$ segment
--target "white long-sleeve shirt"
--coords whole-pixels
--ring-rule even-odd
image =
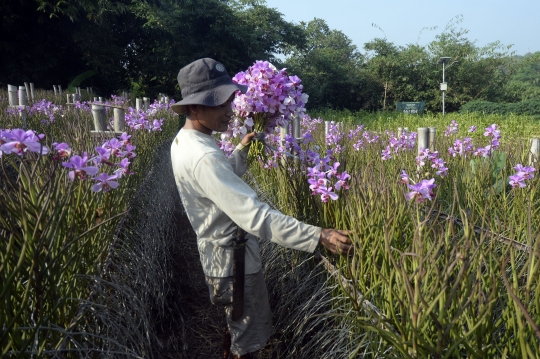
[[[205,275],[215,277],[226,277],[232,275],[232,238],[237,233],[235,223],[248,233],[246,246],[245,273],[250,275],[262,269],[258,243],[255,236],[272,241],[286,247],[313,253],[319,241],[321,228],[306,224],[272,209],[269,205],[259,200],[255,192],[240,178],[247,170],[246,162],[248,149],[235,150],[228,159],[218,147],[213,137],[196,130],[181,129],[171,145],[171,160],[178,190],[187,215],[196,234],[200,257]]]

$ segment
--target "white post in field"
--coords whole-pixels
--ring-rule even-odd
[[[287,134],[289,134],[289,125],[287,122],[286,126],[282,127],[280,127],[280,142],[281,146],[283,146],[285,142],[285,137],[286,139]]]
[[[57,86],[55,85],[53,85],[54,95],[57,96],[58,92]]]
[[[32,101],[33,101],[34,103],[35,99],[34,84],[35,83],[30,83],[30,88]]]
[[[31,94],[28,82],[24,82],[24,85],[26,93],[27,101],[29,101],[29,100],[33,102],[32,100],[33,100],[30,95]]]
[[[16,106],[18,103],[18,99],[17,86],[9,85],[8,86],[8,92],[9,106]]]
[[[429,147],[429,135],[428,128],[424,127],[420,127],[422,128],[418,128],[418,135],[417,137],[418,149],[417,153],[420,154],[421,150],[424,149],[428,149]]]
[[[62,90],[62,86],[60,85],[58,85],[59,94],[61,97],[63,93]]]
[[[403,131],[402,127],[398,127],[397,132],[397,137],[400,138],[403,132]]]
[[[540,138],[532,138],[531,141],[531,147],[529,155],[529,166],[532,166],[536,168],[536,166],[540,161]]]
[[[293,133],[293,137],[296,139],[301,139],[300,117],[294,117],[292,121]]]
[[[117,132],[123,132],[125,129],[125,110],[121,108],[115,108],[113,109],[114,115],[114,131]]]
[[[429,148],[431,152],[435,151],[436,143],[436,127],[429,127]]]
[[[327,137],[329,132],[329,128],[330,122],[328,121],[324,121],[325,123],[325,140],[326,138]]]
[[[143,97],[143,107],[145,111],[148,111],[150,103],[150,99],[147,97]]]
[[[95,127],[95,131],[107,131],[107,125],[106,114],[104,106],[96,105],[92,105],[92,111],[94,122]]]
[[[68,104],[72,103],[70,102],[71,96],[71,94],[66,94],[67,98],[67,104]],[[74,104],[74,101],[73,102]]]
[[[27,104],[26,94],[26,90],[24,86],[19,86],[18,94],[19,100],[19,106],[26,106]]]
[[[23,130],[24,129],[26,129],[26,121],[27,117],[26,106],[27,105],[26,90],[25,86],[19,86],[18,96],[19,98],[19,110],[22,121]]]
[[[136,98],[136,110],[139,111],[143,108],[143,102],[141,98]]]

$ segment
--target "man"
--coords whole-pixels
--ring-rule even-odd
[[[247,134],[228,159],[218,147],[211,133],[226,131],[233,115],[231,104],[237,91],[245,92],[247,87],[234,83],[222,64],[210,58],[203,58],[192,63],[179,70],[178,79],[183,99],[170,107],[177,113],[186,115],[186,122],[173,141],[171,148],[171,159],[176,182],[186,213],[196,234],[200,257],[213,304],[224,305],[229,329],[230,344],[225,345],[223,358],[229,358],[229,346],[232,358],[250,358],[252,353],[262,348],[272,333],[271,315],[256,236],[288,247],[313,253],[319,243],[333,252],[349,253],[352,247],[346,231],[324,229],[306,224],[272,209],[266,204],[258,200],[257,195],[240,177],[246,172],[248,147],[256,133]],[[231,319],[232,305],[232,276],[233,272],[232,241],[237,231],[237,225],[246,231],[245,256],[245,298],[242,317],[235,321]]]

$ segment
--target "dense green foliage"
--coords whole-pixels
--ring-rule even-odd
[[[462,106],[460,111],[461,113],[474,112],[489,114],[498,114],[505,115],[507,114],[524,115],[540,117],[540,99],[533,99],[529,100],[525,100],[521,102],[513,103],[498,103],[486,101],[471,101]]]
[[[80,74],[94,69],[99,73],[81,86],[92,85],[100,94],[107,95],[116,90],[132,88],[137,93],[152,95],[163,92],[180,97],[176,82],[176,74],[183,65],[202,57],[213,57],[224,63],[232,73],[242,70],[258,59],[275,60],[274,55],[280,53],[285,46],[303,46],[304,34],[299,27],[284,21],[280,13],[255,2],[216,0],[105,1],[95,0],[57,2],[40,0],[9,1],[2,0],[3,16],[0,39],[0,61],[3,65],[0,71],[0,83],[34,82],[38,87],[50,88],[54,84],[66,84]]]
[[[256,60],[268,60],[300,77],[310,98],[308,109],[325,108],[359,110],[394,110],[399,101],[425,101],[427,111],[440,112],[442,108],[439,84],[442,80],[442,66],[437,63],[441,56],[453,58],[444,78],[448,85],[446,96],[446,112],[457,111],[469,101],[512,102],[540,98],[540,52],[520,57],[513,54],[510,47],[494,42],[485,46],[479,46],[467,37],[467,30],[459,28],[462,17],[455,17],[426,47],[413,43],[399,47],[384,36],[370,41],[359,50],[343,32],[331,29],[323,19],[315,19],[307,23],[294,24],[286,21],[280,12],[267,6],[264,0],[85,0],[81,1],[23,0],[18,1],[0,0],[3,9],[0,36],[0,85],[34,82],[37,87],[50,88],[54,84],[67,85],[81,74],[94,70],[96,74],[82,81],[81,86],[93,86],[95,92],[106,95],[121,89],[129,89],[136,95],[155,96],[159,93],[166,93],[177,99],[181,96],[175,79],[178,70],[189,62],[202,57],[212,57],[224,63],[231,74],[244,70]]]
[[[397,46],[385,38],[377,38],[364,45],[365,54],[360,54],[345,35],[335,30],[329,30],[323,20],[316,19],[304,25],[307,35],[307,48],[295,50],[286,62],[296,74],[305,80],[307,93],[313,96],[308,105],[312,108],[319,107],[347,108],[353,110],[395,109],[397,101],[425,101],[427,110],[437,112],[441,110],[441,92],[438,85],[442,80],[442,66],[437,64],[440,57],[444,56],[451,57],[453,62],[446,73],[445,80],[448,84],[446,103],[446,111],[455,111],[469,101],[477,99],[498,101],[505,96],[505,86],[511,78],[513,67],[508,48],[496,42],[480,48],[466,37],[468,31],[457,27],[462,18],[458,17],[450,22],[441,34],[435,36],[435,40],[424,47],[414,44],[403,46]]]

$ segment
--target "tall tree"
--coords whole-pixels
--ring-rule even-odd
[[[358,52],[356,47],[348,37],[340,31],[330,29],[324,20],[316,18],[308,23],[301,23],[307,38],[305,47],[293,47],[289,49],[291,55],[286,59],[285,64],[291,71],[302,79],[305,87],[304,91],[310,95],[308,107],[323,107],[359,109],[364,101],[362,87],[364,80],[361,75],[360,69],[362,62],[362,55]]]

